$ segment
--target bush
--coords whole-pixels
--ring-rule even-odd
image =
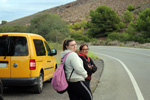
[[[124,13],[123,18],[124,18],[124,22],[127,23],[128,23],[134,20],[133,13],[128,10]]]
[[[83,20],[79,23],[80,22],[73,23],[75,24],[71,24],[70,23],[69,28],[77,30],[83,28],[87,28],[87,21]]]
[[[150,8],[147,8],[141,12],[138,17],[136,22],[137,26],[136,30],[137,28],[137,32],[138,31],[144,34],[142,35],[146,38],[150,38]]]
[[[28,26],[20,25],[4,25],[0,27],[0,31],[1,33],[4,32],[27,32]]]
[[[92,9],[90,12],[91,20],[90,24],[87,24],[90,26],[88,32],[89,35],[93,37],[97,37],[106,36],[110,33],[114,31],[116,31],[120,30],[120,23],[121,21],[119,17],[111,8],[104,5],[100,6],[94,11]]]
[[[135,10],[135,7],[131,4],[129,4],[127,10],[131,11]]]
[[[130,40],[130,35],[127,33],[122,33],[112,32],[114,33],[110,33],[107,38],[113,40],[118,40],[122,42],[125,42]]]
[[[146,42],[146,38],[145,40],[142,36],[132,36],[131,39],[132,40],[136,42],[143,43],[145,43]]]
[[[123,42],[130,41],[130,35],[129,34],[124,32],[125,33],[122,33],[120,37],[120,41]]]
[[[126,27],[125,23],[121,22],[119,24],[120,29],[121,28],[125,28]]]
[[[136,35],[136,31],[137,33],[136,28],[136,26],[131,20],[130,24],[129,24],[127,29],[126,32],[132,35]]]
[[[120,40],[120,33],[114,32],[112,33],[110,33],[107,38],[107,39],[116,40]]]
[[[86,36],[83,35],[79,33],[73,33],[71,36],[71,38],[74,38],[76,40],[88,42],[90,42],[90,39]]]

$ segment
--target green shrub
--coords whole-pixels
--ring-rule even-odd
[[[136,35],[137,31],[136,30],[136,26],[131,20],[130,24],[129,24],[127,29],[126,32],[132,35]]]
[[[27,32],[28,26],[20,25],[4,25],[0,27],[0,31],[1,33],[4,32]]]
[[[130,40],[130,35],[129,34],[124,32],[124,34],[123,32],[120,36],[120,40],[121,42],[125,42]]]
[[[150,43],[150,38],[147,38],[147,42]]]
[[[107,38],[113,40],[118,40],[122,42],[125,42],[130,40],[130,35],[129,34],[124,32],[125,33],[121,33],[113,32],[114,33],[110,33]]]
[[[114,33],[110,33],[107,38],[113,40],[120,40],[120,33],[116,32],[112,32]]]
[[[79,33],[73,33],[71,36],[71,38],[74,38],[76,40],[88,42],[90,42],[90,39],[86,36],[83,35]]]
[[[135,7],[131,4],[129,4],[127,10],[131,11],[135,10]]]
[[[125,23],[121,22],[119,24],[120,29],[121,28],[125,28],[126,27]]]
[[[136,42],[143,43],[145,43],[146,42],[146,38],[145,40],[142,36],[132,36],[131,39],[132,40]]]
[[[124,22],[127,23],[128,23],[134,20],[133,13],[128,10],[124,13],[123,18],[124,18]]]
[[[147,8],[141,12],[138,17],[136,22],[137,26],[136,30],[137,28],[137,32],[138,31],[144,34],[142,35],[146,38],[150,38],[150,8]]]
[[[69,28],[77,30],[83,28],[87,28],[87,21],[83,20],[79,23],[80,22],[77,22],[73,24],[71,24],[68,26]]]

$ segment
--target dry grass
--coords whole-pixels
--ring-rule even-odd
[[[141,48],[150,49],[150,43],[147,43],[141,44],[137,42],[130,41],[125,43],[124,42],[120,42],[116,40],[115,41],[101,40],[97,40],[99,41],[95,41],[94,43],[91,43],[91,45],[101,45],[106,46],[104,45],[109,46],[117,46],[128,47]]]

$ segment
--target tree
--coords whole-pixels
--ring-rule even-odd
[[[31,24],[29,28],[29,32],[30,32],[34,33],[39,34],[46,38],[47,40],[54,41],[57,39],[55,38],[54,40],[54,35],[55,37],[57,33],[54,32],[58,32],[58,34],[62,33],[61,34],[63,35],[59,35],[59,36],[63,37],[68,35],[69,34],[69,30],[67,25],[58,15],[54,14],[45,14],[43,15],[42,15],[32,19],[31,22]],[[58,39],[58,36],[57,37]]]
[[[7,21],[3,20],[2,19],[1,25],[3,25],[7,23]]]
[[[20,25],[4,25],[0,27],[0,32],[27,32],[28,26]]]
[[[136,22],[137,26],[136,30],[137,28],[137,32],[138,31],[142,33],[143,33],[144,37],[149,38],[150,38],[150,8],[147,8],[141,12],[138,17]]]
[[[123,14],[124,21],[125,23],[129,23],[134,20],[133,13],[128,10],[124,13],[124,16]]]
[[[91,21],[89,25],[90,27],[88,32],[90,36],[96,37],[105,36],[106,36],[110,33],[114,31],[116,31],[120,30],[121,21],[119,17],[111,8],[104,5],[101,5],[103,6],[99,6],[95,11],[92,10],[90,11]]]
[[[136,30],[136,26],[133,22],[132,20],[129,24],[127,29],[126,32],[133,36],[135,36],[137,32]]]

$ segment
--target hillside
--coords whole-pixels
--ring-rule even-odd
[[[12,25],[12,24],[29,25],[30,22],[32,18],[33,18],[42,14],[48,13],[57,14],[63,18],[66,22],[71,23],[79,22],[84,19],[87,20],[91,19],[89,17],[89,13],[91,9],[95,9],[99,6],[102,5],[106,5],[110,7],[118,13],[118,15],[122,15],[130,3],[131,4],[135,6],[136,7],[140,7],[138,8],[145,9],[141,7],[143,5],[148,3],[149,2],[150,4],[150,1],[150,0],[78,0],[64,5],[63,5],[53,8],[45,10],[35,14],[25,17],[18,19],[8,23],[6,24]],[[148,7],[150,7],[150,5],[149,3]]]

